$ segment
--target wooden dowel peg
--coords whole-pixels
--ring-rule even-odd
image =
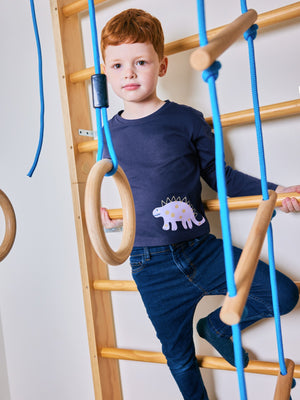
[[[197,70],[205,70],[222,54],[249,28],[253,25],[257,18],[257,14],[255,10],[251,9],[245,13],[241,15],[230,24],[229,24],[222,30],[205,46],[199,48],[194,52],[192,54],[190,60],[192,67]]]
[[[11,249],[13,245],[15,239],[16,231],[16,219],[14,210],[12,205],[10,201],[4,192],[0,189],[0,206],[3,212],[5,220],[5,232],[3,240],[0,246],[0,262],[7,256]]]
[[[253,225],[252,225],[249,236],[240,257],[234,276],[236,284],[237,292],[236,296],[230,297],[227,293],[220,313],[220,317],[223,322],[229,325],[234,325],[239,323],[241,317],[249,294],[250,289],[266,234],[272,216],[276,201],[277,194],[273,191],[269,191],[269,199],[261,202],[258,208]]]
[[[292,386],[294,370],[295,368],[295,364],[292,360],[288,359],[285,359],[286,368],[287,370],[287,374],[282,376],[280,372],[278,375],[277,382],[274,396],[274,400],[289,400],[290,398],[290,394]]]

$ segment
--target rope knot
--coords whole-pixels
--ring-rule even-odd
[[[252,25],[246,32],[245,30],[244,36],[245,40],[247,40],[251,37],[254,40],[255,39],[257,35],[258,26],[259,25],[256,24]]]
[[[220,67],[221,69],[221,64],[219,61],[215,61],[210,67],[203,71],[202,76],[203,80],[206,82],[208,82],[209,78],[212,77],[213,77],[215,81],[218,77]]]

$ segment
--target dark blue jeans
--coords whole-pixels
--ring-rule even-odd
[[[154,247],[134,247],[130,259],[133,277],[141,295],[148,314],[156,330],[157,336],[161,342],[163,352],[166,357],[168,365],[185,400],[208,400],[207,395],[196,359],[193,338],[193,318],[196,306],[204,295],[225,295],[227,291],[226,284],[223,248],[223,242],[210,234],[202,238],[198,238],[191,241],[166,246]],[[272,299],[269,278],[269,266],[261,261],[258,265],[244,313],[240,326],[242,330],[260,319],[273,316]],[[277,281],[280,311],[281,315],[287,313],[293,309],[298,301],[299,293],[297,287],[288,277],[277,271]],[[219,317],[219,308],[207,316],[212,329],[219,335],[228,337],[232,336],[231,327],[223,323]],[[236,265],[241,253],[241,249],[234,248],[234,255]]]

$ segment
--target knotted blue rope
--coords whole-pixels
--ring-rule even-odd
[[[44,103],[43,78],[42,59],[42,55],[40,42],[38,29],[35,10],[34,1],[30,0],[31,12],[33,25],[35,36],[37,49],[38,59],[39,83],[40,105],[40,129],[38,146],[36,152],[35,156],[34,161],[30,170],[27,175],[27,176],[31,177],[35,170],[39,159],[42,147],[44,134],[44,112],[45,108]]]
[[[105,135],[109,153],[113,164],[113,169],[105,175],[109,176],[113,175],[116,171],[118,167],[118,162],[111,138],[108,120],[107,115],[107,111],[105,107],[97,107],[95,108],[98,142],[97,161],[102,160],[103,150],[103,130]],[[101,74],[100,56],[99,52],[97,31],[95,13],[94,0],[88,0],[90,22],[93,48],[93,53],[95,70],[95,74]],[[102,126],[102,121],[103,123],[103,129]]]
[[[215,139],[215,148],[216,168],[217,186],[220,205],[220,215],[222,230],[226,277],[228,292],[230,297],[235,297],[237,292],[234,277],[234,260],[233,256],[231,234],[228,205],[227,200],[227,195],[224,160],[224,153],[223,134],[217,96],[215,81],[218,76],[218,72],[221,66],[220,62],[215,62],[208,69],[204,71],[202,77],[208,84],[212,111]],[[243,365],[241,335],[239,323],[232,326],[235,361],[238,376],[240,395],[242,400],[246,400],[247,397]],[[197,0],[199,34],[199,40],[202,47],[208,43],[206,32],[204,2],[203,0]]]
[[[257,79],[254,46],[253,42],[256,36],[258,25],[253,25],[244,35],[245,39],[248,43],[248,47],[250,70],[252,93],[253,104],[255,119],[256,130],[261,179],[261,184],[263,199],[266,200],[269,198],[264,149],[261,119],[260,115],[258,94],[257,85]],[[271,286],[273,306],[274,317],[277,340],[278,355],[281,375],[286,375],[287,373],[284,357],[279,307],[278,298],[278,293],[276,275],[276,271],[274,254],[273,235],[272,225],[270,224],[267,233],[268,243],[269,265],[270,280]],[[247,12],[247,7],[246,0],[241,0],[241,9],[243,13]]]

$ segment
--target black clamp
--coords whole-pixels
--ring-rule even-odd
[[[107,82],[105,74],[96,74],[91,76],[92,93],[93,103],[93,107],[96,108],[108,108],[109,104],[108,105],[108,101]]]

